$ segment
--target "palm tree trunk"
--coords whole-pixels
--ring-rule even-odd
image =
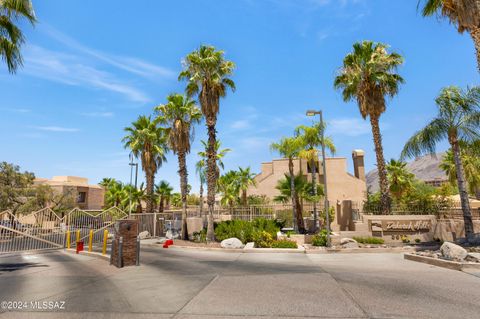
[[[480,28],[478,27],[476,28],[472,28],[470,32],[472,38],[476,49],[477,65],[478,70],[480,71]]]
[[[242,200],[243,206],[247,206],[247,192],[246,190],[242,190]]]
[[[217,176],[215,147],[216,137],[216,132],[215,125],[216,119],[210,119],[210,121],[207,121],[208,138],[207,161],[207,199],[208,209],[207,232],[207,238],[210,242],[215,240],[213,215],[214,211],[216,188],[216,182]]]
[[[316,197],[317,195],[317,189],[316,176],[317,178],[316,164],[315,160],[311,162],[312,168],[312,179],[314,196]],[[314,230],[315,234],[320,228],[318,215],[317,204],[316,198],[313,203],[314,224]]]
[[[470,209],[470,205],[466,185],[463,164],[461,160],[461,153],[458,141],[454,140],[451,144],[454,157],[456,170],[457,174],[457,182],[460,196],[461,204],[464,219],[465,235],[468,242],[473,239],[474,232],[473,225],[472,217]]]
[[[390,214],[390,204],[391,202],[388,183],[387,174],[383,152],[382,139],[379,126],[379,117],[370,115],[370,120],[371,124],[376,156],[378,173],[379,177],[379,184],[381,196],[380,202],[381,204],[381,210],[382,214]]]
[[[154,184],[154,174],[151,172],[146,171],[146,212],[149,213],[153,213],[153,202]]]
[[[199,208],[199,212],[200,218],[203,218],[203,193],[204,191],[203,184],[201,181],[200,185],[199,198],[200,199]]]
[[[164,195],[161,195],[160,198],[159,209],[159,213],[165,212],[164,211],[164,204],[165,200]]]
[[[182,223],[181,236],[183,240],[188,240],[187,217],[187,196],[188,174],[186,164],[186,156],[185,152],[178,152],[179,171],[178,171],[180,178],[181,197],[182,201]]]
[[[297,210],[296,195],[294,179],[294,168],[293,159],[289,157],[289,168],[290,180],[291,198],[292,202],[293,220],[294,231],[299,233],[300,224],[299,226],[297,215]]]

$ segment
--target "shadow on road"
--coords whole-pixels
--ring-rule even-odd
[[[37,263],[3,263],[5,264],[0,264],[0,276],[2,272],[12,272],[17,270],[21,270],[26,268],[41,267],[49,267],[48,265]]]

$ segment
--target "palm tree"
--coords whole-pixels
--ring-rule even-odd
[[[370,41],[364,41],[353,45],[353,51],[344,58],[342,67],[339,75],[335,78],[334,87],[342,90],[344,102],[356,100],[361,114],[364,119],[369,117],[372,128],[373,140],[374,140],[381,196],[381,209],[384,214],[390,213],[390,200],[388,182],[383,152],[382,139],[379,126],[380,115],[386,111],[386,103],[385,96],[393,97],[398,93],[400,84],[404,83],[403,77],[396,73],[397,68],[403,63],[403,57],[396,53],[389,53],[387,50],[387,45]]]
[[[158,212],[161,213],[164,211],[166,205],[169,201],[172,194],[173,189],[167,181],[163,180],[161,180],[155,187],[155,194],[157,195],[159,207]]]
[[[398,200],[402,198],[404,194],[406,194],[412,190],[415,179],[415,175],[409,172],[406,167],[407,163],[399,160],[391,159],[386,167],[389,184],[389,189],[392,195]]]
[[[223,51],[217,50],[212,46],[201,45],[200,48],[187,55],[184,61],[184,68],[178,78],[187,80],[187,84],[186,91],[189,96],[198,95],[198,99],[201,105],[201,111],[205,117],[208,134],[207,165],[207,200],[209,212],[208,219],[207,236],[208,240],[214,241],[213,214],[215,201],[216,183],[217,178],[216,171],[216,155],[215,150],[217,117],[220,106],[220,99],[226,96],[228,88],[235,90],[235,85],[233,81],[230,77],[233,73],[234,63],[225,59]]]
[[[126,196],[123,201],[122,206],[123,207],[129,212],[133,210],[138,214],[141,214],[143,210],[142,207],[142,201],[145,197],[145,192],[144,185],[143,182],[140,186],[140,188],[136,188],[132,185],[125,185],[124,187],[124,191],[126,194]]]
[[[142,116],[144,115],[138,117],[137,121],[133,122],[131,126],[124,129],[128,134],[122,139],[125,148],[130,148],[132,153],[137,159],[141,157],[142,169],[145,173],[146,181],[146,213],[153,213],[154,189],[154,182],[156,172],[166,159],[165,155],[168,149],[166,133],[164,128],[159,127],[158,120],[152,120],[150,116]]]
[[[203,208],[203,186],[205,183],[207,175],[206,171],[208,158],[207,154],[208,150],[208,143],[202,140],[201,142],[203,146],[204,150],[197,153],[200,159],[196,164],[196,169],[200,179],[200,216],[202,216]],[[217,180],[220,175],[220,169],[224,169],[224,164],[222,160],[225,156],[232,149],[227,148],[220,150],[221,142],[217,140],[215,143],[216,165],[215,171]]]
[[[480,2],[475,0],[425,0],[422,11],[423,17],[435,15],[445,17],[456,27],[459,33],[463,33],[465,31],[469,32],[473,40],[476,49],[477,63],[478,68],[480,71]]]
[[[480,186],[480,158],[472,153],[471,151],[470,144],[466,147],[460,147],[461,153],[461,161],[464,168],[465,177],[467,184],[469,193],[470,193],[478,197],[478,190]],[[457,182],[457,178],[455,160],[454,153],[450,150],[448,150],[442,160],[440,164],[440,168],[445,172],[449,179],[451,185],[455,186]]]
[[[247,206],[247,191],[250,186],[256,186],[255,175],[255,174],[250,171],[250,167],[244,168],[239,167],[239,172],[238,170],[237,176],[239,187],[239,189],[242,193],[242,204],[243,206]]]
[[[105,205],[107,208],[116,206],[114,207],[122,208],[122,204],[124,203],[125,198],[128,198],[128,194],[125,191],[124,186],[121,182],[114,180],[113,180],[107,185],[105,195]]]
[[[234,205],[239,201],[239,197],[238,197],[240,190],[239,175],[237,171],[233,171],[231,170],[226,173],[218,178],[217,183],[217,191],[222,195],[221,201],[221,205],[230,207],[231,213]]]
[[[36,22],[36,20],[32,4],[30,0],[2,0],[0,3],[0,56],[6,63],[8,70],[12,74],[16,72],[17,68],[23,64],[23,61],[20,49],[25,39],[23,34],[19,27],[15,24],[22,19],[27,19],[33,26]]]
[[[186,162],[186,155],[190,153],[191,145],[194,135],[194,125],[200,122],[202,115],[200,110],[192,99],[180,94],[172,94],[167,97],[167,103],[156,107],[155,111],[159,113],[159,122],[167,126],[168,132],[170,149],[177,155],[178,159],[179,168],[178,172],[180,177],[180,187],[182,199],[182,225],[181,236],[183,240],[188,240],[187,220],[187,196],[188,174]]]
[[[317,184],[316,180],[317,174],[318,147],[322,146],[321,132],[325,129],[325,123],[315,123],[311,126],[306,126],[302,125],[297,127],[295,130],[295,134],[300,141],[303,149],[299,153],[299,157],[305,159],[309,162],[311,170],[311,175],[313,186],[313,195],[317,197]],[[313,202],[313,208],[315,231],[319,230],[319,221],[317,207],[318,200]],[[336,150],[331,138],[325,137],[323,141],[325,148],[329,150],[333,154]],[[326,163],[322,164],[326,166]]]
[[[436,144],[445,139],[449,142],[454,157],[457,182],[460,195],[465,227],[465,235],[469,241],[472,239],[474,232],[469,200],[466,188],[465,175],[464,167],[461,159],[462,155],[460,147],[461,142],[471,142],[480,139],[480,87],[468,88],[465,90],[453,86],[442,89],[436,100],[438,109],[438,114],[427,126],[414,134],[407,142],[401,154],[402,158],[418,156],[424,153],[435,153]]]
[[[270,149],[279,153],[283,158],[288,158],[289,176],[294,176],[294,166],[293,159],[298,157],[299,153],[301,150],[302,146],[298,138],[291,137],[293,138],[283,138],[277,143],[273,143],[270,145]],[[296,222],[294,224],[294,230],[297,232],[304,232],[305,230],[303,221],[302,212],[297,209],[299,204],[297,200],[297,197],[295,185],[294,178],[290,178],[290,188],[291,192],[290,196],[292,205],[293,218]]]

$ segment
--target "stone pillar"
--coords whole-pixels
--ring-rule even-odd
[[[125,266],[132,266],[136,265],[137,259],[137,246],[138,224],[138,220],[133,220],[128,219],[116,221],[115,226],[115,233],[111,259],[113,265],[122,267]],[[123,241],[122,246],[122,259],[120,263],[118,259],[119,255],[120,241],[121,236]]]
[[[354,168],[354,173],[355,177],[363,181],[366,181],[365,171],[364,158],[365,152],[362,150],[355,150],[352,152],[352,156]]]

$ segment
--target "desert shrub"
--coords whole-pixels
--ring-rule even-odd
[[[254,236],[255,247],[260,248],[269,248],[271,247],[273,242],[273,238],[271,234],[266,231],[262,230],[264,231],[258,231],[254,233],[253,238]]]
[[[408,236],[404,235],[401,237],[402,242],[405,243],[410,243],[410,240]]]
[[[315,246],[326,246],[327,244],[327,231],[328,230],[324,229],[322,230],[312,238],[312,245]]]
[[[367,244],[384,244],[384,240],[382,238],[372,237],[354,237],[352,238],[358,242],[358,243]]]
[[[287,240],[276,240],[272,242],[271,247],[274,248],[297,248],[297,243],[293,241]]]
[[[420,243],[421,241],[421,239],[419,238],[415,238],[415,243]]]
[[[207,230],[205,228],[198,232],[195,232],[194,231],[192,240],[195,242],[203,243],[207,242],[206,238],[206,234]]]
[[[225,239],[234,237],[240,239],[244,243],[255,241],[254,237],[256,233],[263,231],[271,235],[272,240],[276,238],[276,235],[280,228],[279,224],[275,221],[262,218],[257,218],[251,222],[247,221],[239,220],[235,220],[227,221],[219,223],[215,226],[215,235],[217,240],[221,241]]]

